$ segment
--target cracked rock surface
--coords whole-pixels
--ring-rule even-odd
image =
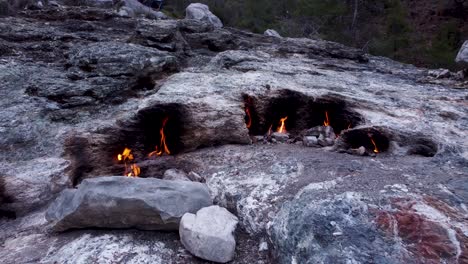
[[[229,28],[216,28],[206,22],[195,20],[154,20],[138,17],[121,17],[114,9],[65,5],[59,8],[52,6],[0,18],[0,148],[0,254],[4,263],[208,263],[193,256],[184,249],[176,233],[132,230],[75,230],[63,233],[50,232],[51,226],[45,219],[46,210],[61,191],[76,187],[92,178],[123,173],[122,164],[116,164],[115,155],[125,147],[134,148],[136,161],[142,168],[142,177],[161,178],[167,169],[176,169],[201,175],[215,204],[225,207],[239,219],[236,250],[232,263],[339,263],[354,262],[403,263],[467,263],[467,258],[468,122],[467,83],[450,77],[434,81],[428,74],[428,70],[369,55],[342,45],[317,39],[274,38]],[[270,101],[286,94],[296,95],[311,104],[328,99],[345,103],[348,112],[359,116],[359,122],[338,136],[334,147],[312,148],[295,143],[251,143],[251,133],[246,126],[245,96],[253,97],[263,122]],[[161,113],[177,117],[177,151],[172,155],[147,159],[147,150],[154,151],[154,145],[146,146],[144,128],[151,127],[151,135],[159,135],[159,127],[146,126],[151,117],[161,118]],[[335,147],[346,146],[357,149],[351,140],[379,132],[388,144],[386,150],[368,157],[339,153]]]

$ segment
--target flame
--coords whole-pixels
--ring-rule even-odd
[[[328,118],[328,113],[329,112],[325,111],[325,115],[324,126],[330,126],[329,117]]]
[[[352,125],[350,122],[347,128],[348,129],[350,129]]]
[[[152,152],[148,154],[148,157],[155,156],[153,155],[162,156],[163,154],[167,154],[170,155],[171,153],[166,143],[166,136],[164,132],[164,129],[169,118],[166,117],[163,121],[162,126],[160,130],[160,142],[159,147],[157,146],[155,146],[155,151]]]
[[[277,130],[277,132],[282,133],[287,133],[286,129],[285,122],[288,118],[289,117],[283,117],[285,118],[281,118],[280,121],[280,125]]]
[[[123,154],[118,154],[117,158],[118,158],[119,161],[132,161],[134,158],[132,153],[131,155],[131,150],[129,148],[125,148],[123,152],[121,153]]]
[[[246,127],[249,128],[250,128],[252,124],[252,120],[250,110],[247,106],[245,109],[245,114],[246,112],[247,118]]]
[[[378,149],[376,144],[372,137],[370,137],[370,139],[374,147],[373,153],[374,152],[375,153],[379,153],[380,152],[379,149]]]
[[[137,177],[139,176],[141,171],[140,167],[136,164],[132,164],[130,167],[130,172],[127,173],[127,177]]]
[[[128,177],[137,177],[139,176],[141,171],[139,166],[135,164],[131,164],[130,166],[130,170],[128,167],[127,162],[130,162],[134,160],[134,157],[132,153],[131,154],[131,149],[127,148],[126,147],[122,153],[123,154],[118,154],[117,157],[118,161],[123,161],[125,166],[125,170],[124,175]]]

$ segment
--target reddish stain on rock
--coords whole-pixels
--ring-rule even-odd
[[[444,223],[435,222],[418,213],[412,208],[417,202],[413,200],[397,198],[390,201],[394,210],[382,210],[376,213],[376,225],[389,236],[401,238],[405,246],[414,256],[419,258],[422,263],[439,263],[443,262],[450,263],[468,263],[468,250],[467,252],[468,239],[461,231],[455,228],[451,227],[456,233],[456,238],[460,242],[461,252],[457,259],[458,246],[450,239],[448,231]],[[453,217],[457,212],[447,205],[440,201],[431,200],[432,204],[437,204],[436,209]],[[445,206],[445,210],[439,210]]]

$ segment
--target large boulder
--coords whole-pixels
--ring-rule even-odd
[[[136,228],[146,230],[177,230],[180,220],[185,213],[194,213],[204,207],[210,206],[212,202],[208,188],[203,184],[199,183],[175,181],[168,181],[151,178],[103,177],[84,180],[77,189],[65,189],[50,206],[46,214],[46,219],[53,224],[53,230],[60,231],[70,229],[95,227],[102,228]]]
[[[186,9],[186,19],[193,19],[207,22],[214,26],[216,28],[222,28],[223,24],[220,19],[216,16],[210,11],[208,6],[200,3],[191,3]]]
[[[230,262],[234,257],[236,242],[233,233],[235,231],[238,221],[237,217],[224,208],[217,206],[210,206],[200,210],[195,214],[188,213],[183,216],[180,225],[179,232],[182,243],[187,250],[196,256],[206,260],[222,263]]]
[[[466,40],[459,51],[456,58],[456,62],[459,63],[463,64],[468,65],[468,40]]]
[[[267,29],[264,33],[265,36],[277,37],[279,38],[282,36],[275,30],[271,29]]]
[[[468,241],[463,233],[466,228],[464,216],[448,204],[430,195],[420,196],[414,193],[408,194],[407,186],[402,184],[389,185],[376,196],[357,192],[331,193],[329,186],[312,183],[300,191],[293,200],[284,204],[269,226],[269,232],[274,254],[279,263],[302,263],[306,264],[319,263],[465,263],[468,259],[468,251],[464,245]]]
[[[167,17],[164,13],[157,11],[154,10],[150,7],[146,6],[138,1],[136,0],[118,0],[116,4],[118,8],[118,14],[122,16],[130,17],[134,17],[143,16],[152,19],[166,19]]]
[[[383,239],[368,218],[368,205],[357,196],[352,193],[348,193],[320,201],[316,201],[317,191],[307,189],[293,201],[285,203],[270,228],[271,237],[279,263],[362,263],[368,262],[377,263],[399,263],[397,251],[392,244]]]

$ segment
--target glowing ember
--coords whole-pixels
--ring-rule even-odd
[[[280,126],[278,127],[277,132],[282,133],[287,133],[286,128],[285,121],[289,118],[287,117],[283,117],[285,118],[281,118],[280,121]]]
[[[330,126],[329,117],[328,118],[328,113],[329,112],[325,111],[325,115],[324,126]]]
[[[246,117],[247,115],[246,127],[249,128],[250,128],[252,124],[252,120],[250,110],[247,106],[245,109]]]
[[[138,177],[140,174],[140,168],[139,166],[135,164],[131,164],[129,169],[127,162],[130,162],[134,160],[134,157],[129,148],[125,148],[123,152],[122,153],[117,155],[118,162],[119,161],[123,161],[125,166],[125,170],[124,175],[128,177]]]
[[[168,120],[168,118],[165,118],[163,121],[162,126],[160,130],[160,142],[159,146],[156,146],[154,151],[148,154],[148,157],[155,156],[163,156],[161,155],[166,154],[170,155],[171,153],[166,143],[166,136],[164,132],[164,129]]]
[[[376,144],[372,137],[370,137],[370,139],[374,147],[373,153],[374,152],[375,153],[379,153],[380,152],[379,149],[378,149]]]

